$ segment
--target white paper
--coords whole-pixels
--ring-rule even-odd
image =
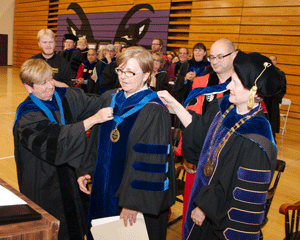
[[[135,222],[131,227],[129,224],[126,228],[124,225],[123,219],[120,219],[120,216],[108,217],[109,218],[98,219],[92,220],[92,224],[91,231],[94,240],[143,240],[150,240],[149,239],[143,215],[139,213],[137,216],[136,224]],[[94,225],[99,223],[99,225]]]
[[[115,221],[120,220],[120,216],[111,216],[113,217],[108,217],[104,218],[94,219],[91,221],[91,225],[94,226],[95,226],[111,222]],[[140,219],[144,219],[143,215],[142,213],[138,213],[137,215],[137,219],[140,218]]]
[[[0,186],[0,206],[5,206],[18,205],[27,204],[26,202],[16,195],[1,185]]]

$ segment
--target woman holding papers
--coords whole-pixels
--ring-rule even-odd
[[[125,226],[134,224],[138,212],[143,213],[148,233],[150,239],[166,239],[166,233],[169,208],[175,203],[175,183],[174,162],[172,158],[171,143],[171,124],[168,110],[158,97],[156,93],[147,87],[147,82],[153,69],[153,59],[148,51],[140,47],[132,47],[118,55],[116,72],[122,89],[105,92],[105,99],[111,103],[114,119],[102,124],[99,131],[93,130],[91,136],[90,142],[93,143],[99,140],[98,147],[92,146],[87,151],[89,161],[83,166],[82,175],[86,174],[78,179],[79,185],[84,192],[89,193],[86,188],[86,183],[93,172],[87,170],[95,167],[94,171],[89,212],[89,229],[91,220],[94,219],[118,215],[124,220]],[[93,158],[97,153],[97,160],[95,165]],[[92,239],[90,231],[87,239]]]

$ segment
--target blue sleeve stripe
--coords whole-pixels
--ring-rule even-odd
[[[256,191],[247,190],[247,189],[236,188],[233,192],[234,198],[239,201],[254,204],[264,204],[266,201],[268,192],[266,191],[262,192]]]
[[[156,191],[156,192],[160,191],[164,191],[168,189],[169,187],[169,180],[168,177],[165,181],[161,182],[155,182],[139,180],[133,180],[131,183],[131,187],[138,190],[152,191]]]
[[[252,212],[239,209],[235,208],[231,208],[228,213],[229,219],[232,221],[234,221],[246,224],[258,225],[262,223],[264,216],[264,211],[260,212]]]
[[[137,171],[153,173],[167,173],[168,171],[168,162],[163,164],[154,163],[150,163],[135,161],[132,165],[133,169]]]
[[[165,145],[163,144],[150,144],[136,143],[133,147],[133,149],[135,152],[147,154],[155,154],[166,155],[170,154],[170,144]]]
[[[229,228],[227,228],[224,232],[224,236],[229,240],[235,239],[252,240],[258,240],[260,236],[260,232],[249,232],[241,231]]]
[[[243,181],[256,183],[261,184],[266,184],[270,183],[271,179],[271,171],[269,170],[262,170],[248,169],[240,167],[237,173],[238,179],[242,180]]]

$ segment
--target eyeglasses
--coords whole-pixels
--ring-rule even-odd
[[[226,55],[220,56],[219,55],[215,57],[210,55],[209,57],[210,61],[216,60],[220,61],[224,59],[226,57],[232,54],[233,52],[227,54]]]
[[[158,62],[162,63],[162,61],[158,59],[154,59],[152,60]]]
[[[132,77],[139,74],[144,73],[144,71],[140,71],[135,73],[130,71],[123,71],[123,70],[119,68],[115,68],[115,72],[119,75],[123,74],[124,73],[126,77]]]
[[[158,43],[157,43],[153,43],[150,45],[162,45]]]

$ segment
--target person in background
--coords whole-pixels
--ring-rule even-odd
[[[169,55],[168,53],[167,56],[169,63],[169,65],[171,65],[173,60],[176,56],[176,53],[174,51],[170,51]]]
[[[118,55],[122,52],[122,44],[120,42],[116,42],[114,43],[115,49],[115,56],[117,59]]]
[[[48,29],[42,29],[38,32],[37,37],[38,45],[42,52],[31,57],[31,59],[42,59],[48,63],[51,67],[54,73],[53,79],[58,82],[56,85],[57,86],[63,87],[67,85],[67,86],[71,86],[71,80],[73,72],[69,64],[64,58],[57,54],[56,55],[55,48],[56,43],[55,40],[55,35],[52,30]],[[65,84],[60,85],[59,86],[59,81],[60,82]]]
[[[259,239],[260,233],[260,226],[264,218],[264,208],[270,183],[275,170],[277,158],[277,150],[269,122],[266,118],[261,102],[264,96],[271,96],[281,91],[281,85],[282,77],[268,58],[258,53],[246,54],[240,50],[234,59],[234,71],[231,82],[226,86],[231,95],[226,95],[221,99],[214,99],[209,105],[205,114],[201,115],[194,113],[190,113],[170,95],[164,91],[159,95],[162,100],[173,108],[185,127],[183,134],[183,147],[194,149],[195,145],[201,149],[195,180],[193,185],[184,227],[183,238],[191,240],[198,239]],[[217,85],[212,88],[221,87]]]
[[[76,48],[77,40],[78,42],[78,37],[72,34],[66,34],[64,35],[65,41],[64,39],[65,48],[64,50],[57,53],[69,62],[72,70],[73,70],[73,73],[72,78],[75,78],[80,65],[83,61],[83,56],[80,51]]]
[[[79,37],[77,42],[77,46],[78,50],[82,53],[83,57],[83,62],[87,61],[88,59],[87,60],[87,55],[89,48],[88,49],[88,44],[87,40],[85,36],[81,37]]]
[[[168,90],[169,92],[169,81],[168,74],[167,72],[163,70],[164,65],[166,61],[162,53],[156,52],[152,54],[153,60],[154,65],[152,74],[151,74],[149,86],[150,86],[152,90],[157,91],[164,90]]]
[[[130,47],[118,56],[116,69],[122,90],[114,90],[104,93],[105,98],[110,102],[114,112],[114,120],[101,124],[99,133],[95,127],[92,131],[90,142],[99,146],[91,149],[94,151],[88,151],[87,162],[82,168],[91,170],[78,179],[80,189],[86,193],[90,193],[86,187],[87,180],[93,175],[93,179],[89,213],[89,226],[92,219],[119,215],[124,221],[124,226],[135,224],[138,211],[143,213],[150,240],[161,240],[166,238],[168,216],[169,208],[175,203],[175,168],[171,150],[171,126],[170,117],[167,109],[162,103],[155,92],[147,87],[147,83],[153,70],[153,60],[150,52],[141,47]],[[92,236],[89,232],[86,239],[91,240]],[[95,165],[94,155],[97,155],[97,161]],[[95,130],[97,134],[93,135]]]
[[[74,85],[80,87],[87,93],[92,93],[92,91],[94,87],[95,82],[91,79],[91,77],[93,73],[94,68],[97,62],[97,54],[95,49],[89,49],[87,53],[87,58],[88,60],[81,64],[77,73],[76,79],[76,85]]]
[[[206,69],[210,64],[207,60],[207,55],[206,46],[202,43],[197,43],[193,48],[193,50],[192,59],[185,62],[180,66],[179,73],[175,82],[173,89],[173,95],[178,102],[183,103],[185,99],[186,99],[192,88],[193,81],[194,81],[196,77],[199,77],[204,75]]]
[[[280,133],[280,105],[284,96],[286,92],[286,80],[285,73],[279,69],[276,65],[277,65],[277,57],[274,55],[272,55],[269,57],[273,64],[277,69],[282,76],[283,76],[282,87],[282,91],[275,95],[270,97],[265,97],[264,100],[268,113],[269,119],[272,129],[272,131],[274,139],[276,138],[276,133]]]
[[[179,61],[176,62],[171,64],[168,68],[167,71],[169,76],[169,80],[171,84],[174,84],[176,82],[177,76],[179,72],[179,70],[182,64],[188,61],[188,58],[189,52],[188,48],[184,47],[183,47],[179,49],[178,55]]]
[[[103,52],[104,56],[99,60],[95,66],[91,79],[94,80],[95,84],[92,92],[100,95],[106,91],[110,89],[112,89],[118,86],[117,76],[115,72],[116,65],[115,50],[115,46],[111,44],[109,44],[104,48]]]
[[[53,79],[53,72],[50,66],[42,59],[29,59],[22,66],[20,72],[20,79],[29,95],[24,102],[20,104],[17,110],[13,131],[14,135],[14,149],[20,192],[26,196],[60,221],[58,240],[83,240],[86,228],[87,214],[76,180],[75,169],[81,165],[88,141],[86,131],[96,124],[112,119],[112,108],[102,108],[105,104],[100,96],[89,96],[80,89],[55,87]]]
[[[164,70],[168,70],[167,69],[170,63],[168,58],[166,54],[165,56],[163,52],[162,51],[162,50],[164,43],[164,41],[162,39],[158,38],[154,38],[151,45],[151,50],[152,54],[156,52],[158,52],[164,55],[165,59],[166,59],[166,63],[164,65]]]

